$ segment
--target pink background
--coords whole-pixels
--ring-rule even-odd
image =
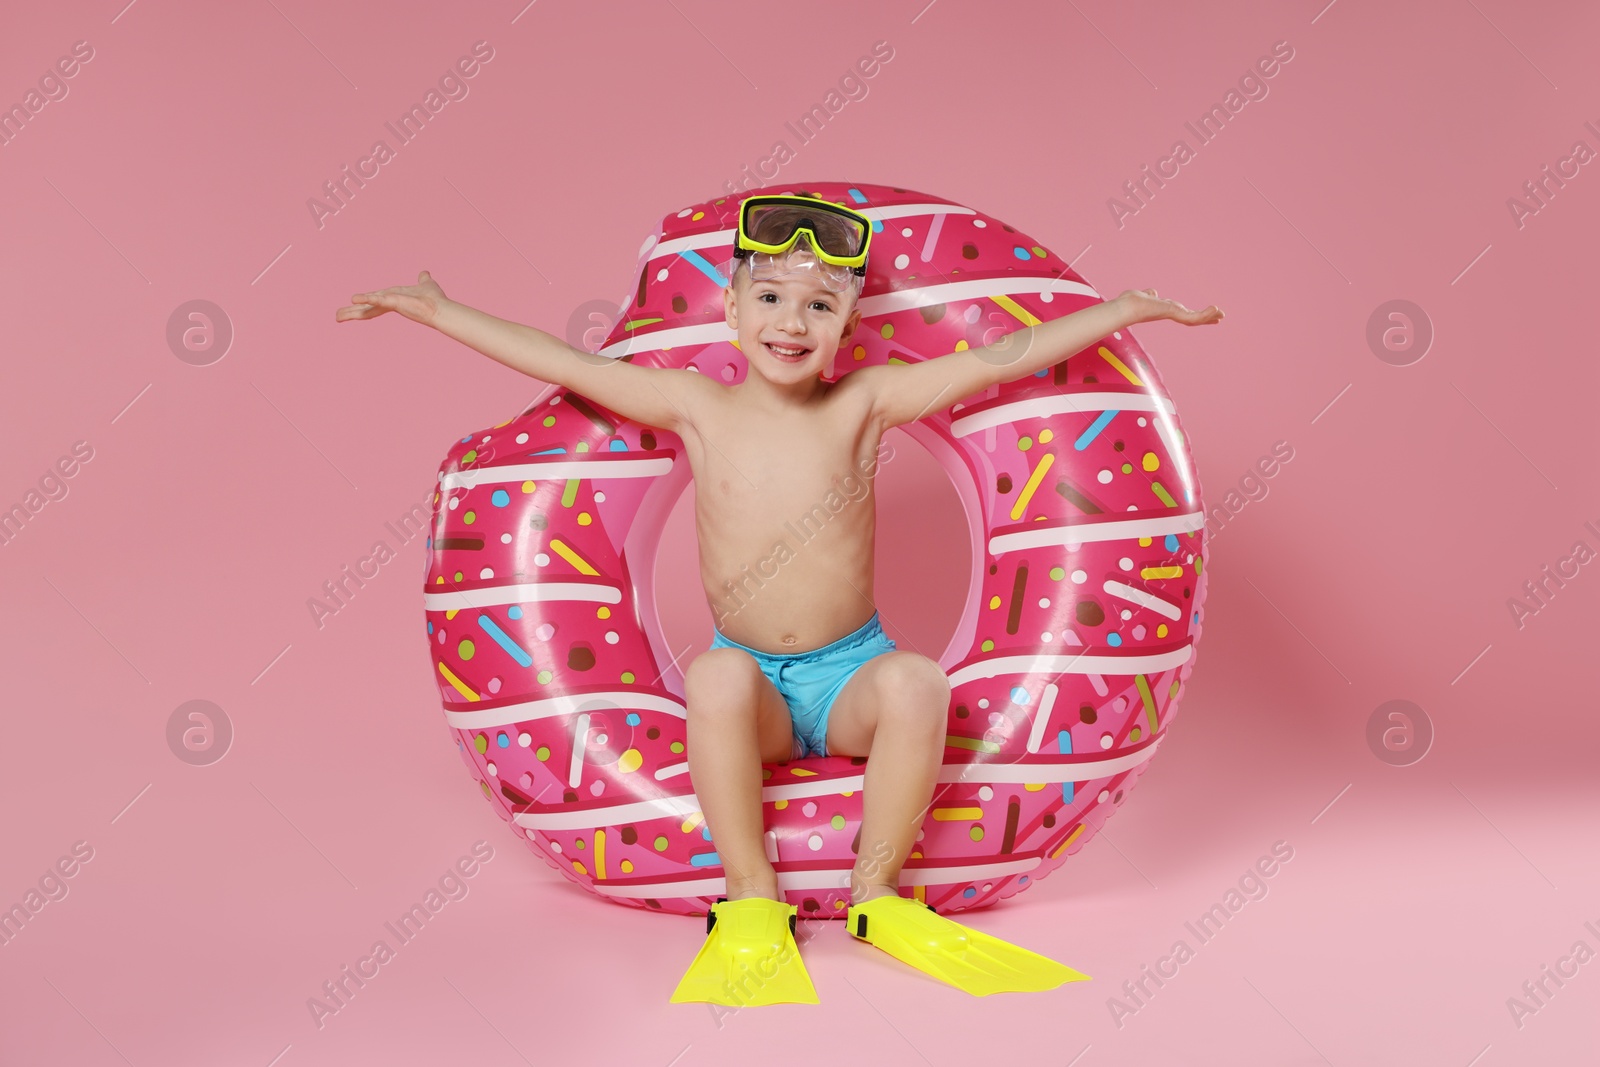
[[[1565,1064],[1596,1056],[1600,958],[1538,1004],[1521,989],[1581,942],[1600,952],[1592,661],[1600,564],[1588,563],[1519,628],[1506,603],[1583,541],[1600,551],[1600,480],[1594,472],[1592,298],[1600,181],[1587,166],[1519,229],[1506,201],[1600,128],[1599,15],[1590,5],[1444,4],[814,4],[786,23],[721,0],[639,4],[133,4],[19,8],[0,35],[0,104],[16,103],[80,39],[95,55],[0,153],[0,306],[6,387],[0,397],[0,508],[19,502],[78,440],[94,455],[0,552],[6,740],[0,760],[0,906],[10,907],[80,840],[94,856],[0,953],[0,1064],[190,1064],[815,1062],[1131,1064]],[[806,924],[805,957],[823,1003],[714,1014],[666,1000],[704,935],[702,924],[607,907],[566,884],[508,833],[459,766],[428,674],[415,539],[320,630],[305,604],[426,492],[451,440],[514,415],[542,386],[403,319],[334,323],[353,291],[410,283],[426,267],[455,299],[565,335],[574,308],[627,293],[639,243],[664,211],[722,191],[783,139],[796,154],[775,180],[843,179],[900,184],[983,208],[1059,250],[1106,295],[1137,286],[1229,313],[1217,328],[1136,327],[1178,403],[1212,508],[1281,440],[1295,455],[1213,539],[1204,641],[1172,735],[1118,819],[1058,874],[972,924],[1062,959],[1095,977],[1049,993],[971,999],[850,940],[839,923]],[[935,462],[896,430],[900,458],[881,474],[879,607],[895,640],[937,657],[959,617],[968,546],[956,499]],[[480,39],[495,55],[420,135],[319,229],[305,204]],[[495,849],[468,887],[320,1030],[305,1005],[480,839]],[[686,494],[663,536],[660,610],[674,648],[710,642]],[[225,759],[192,767],[168,750],[167,719],[191,698],[221,705],[236,733]],[[1367,720],[1392,698],[1419,704],[1436,734],[1422,761],[1393,767],[1368,748]],[[236,333],[223,359],[194,367],[168,347],[168,316],[193,298],[219,304]],[[1419,304],[1436,336],[1420,362],[1391,366],[1368,347],[1368,317],[1394,298]],[[786,129],[881,39],[895,55],[808,145]],[[1210,144],[1186,129],[1281,40],[1295,53]],[[1280,840],[1294,855],[1208,944],[1186,929]],[[1120,228],[1106,204],[1181,137],[1196,155]],[[1151,997],[1134,1002],[1121,989],[1184,938],[1196,951]]]

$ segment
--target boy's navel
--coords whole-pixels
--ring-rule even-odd
[[[720,482],[720,487],[723,492],[726,493],[730,491],[730,486],[727,479],[722,479]]]

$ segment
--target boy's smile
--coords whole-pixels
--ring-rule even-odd
[[[807,346],[783,345],[771,340],[764,342],[768,350],[784,362],[802,362],[811,349]]]

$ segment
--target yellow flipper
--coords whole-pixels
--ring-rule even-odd
[[[670,998],[670,1003],[705,1002],[739,1007],[783,1003],[819,1003],[818,999],[794,939],[797,906],[766,898],[754,897],[731,901],[720,900],[712,905],[706,940]]]
[[[1002,992],[1045,991],[1073,981],[1089,980],[1089,976],[1056,961],[941,916],[919,901],[887,894],[848,908],[846,921],[851,935],[946,983],[979,997]]]

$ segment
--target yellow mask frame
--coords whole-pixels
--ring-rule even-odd
[[[872,234],[872,223],[864,214],[831,202],[798,195],[772,194],[748,197],[741,204],[734,256],[741,258],[753,251],[777,256],[793,248],[801,234],[805,234],[817,259],[828,264],[852,268],[855,274],[863,275]],[[796,214],[783,239],[776,242],[759,240],[754,236],[768,219],[781,218],[778,212]],[[794,209],[836,220],[834,225],[822,225]]]

